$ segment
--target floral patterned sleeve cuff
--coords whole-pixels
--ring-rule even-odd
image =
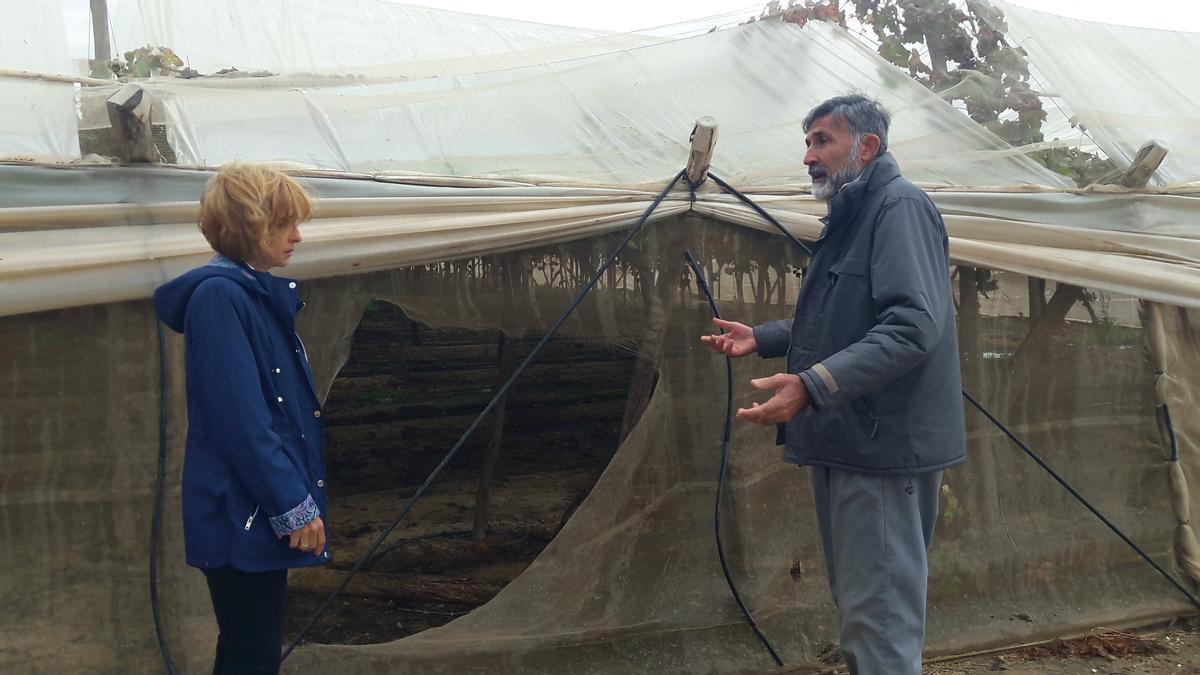
[[[306,496],[305,501],[281,515],[269,517],[269,521],[276,535],[281,538],[287,536],[292,532],[301,528],[319,516],[319,510],[311,494]]]

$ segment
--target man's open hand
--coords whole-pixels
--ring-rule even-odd
[[[715,351],[733,357],[739,357],[753,353],[758,349],[752,328],[744,324],[713,318],[712,322],[719,328],[724,330],[725,334],[701,336],[701,340]]]
[[[772,425],[787,422],[810,404],[809,393],[798,375],[780,373],[769,377],[750,380],[755,389],[762,391],[774,391],[773,396],[763,404],[754,403],[750,409],[739,408],[736,415],[741,419],[762,425]]]

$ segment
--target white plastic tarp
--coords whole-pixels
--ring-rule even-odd
[[[1031,63],[1047,78],[1044,84],[1065,100],[1076,119],[1108,156],[1122,166],[1129,166],[1141,146],[1152,139],[1162,142],[1170,151],[1155,175],[1155,184],[1176,184],[1200,179],[1200,83],[1194,76],[1200,68],[1200,34],[1111,25],[1062,17],[995,0],[1006,15],[1009,40],[1027,50]]]
[[[74,85],[11,77],[0,77],[0,156],[72,158],[80,155],[75,107],[76,93]],[[42,0],[32,3],[16,0],[0,0],[0,70],[63,75],[72,73],[74,67],[68,53],[62,10],[59,0]]]
[[[46,194],[48,185],[75,186],[76,206],[65,204],[56,197],[44,206],[15,204],[0,212],[0,316],[148,297],[157,285],[212,256],[195,225],[205,172],[158,169],[147,175],[83,167],[33,172],[15,166],[0,175],[32,195]],[[568,241],[629,227],[650,203],[655,192],[542,188],[454,189],[384,186],[370,199],[347,188],[370,188],[374,182],[327,178],[307,180],[321,198],[313,221],[304,225],[306,245],[289,270],[289,275],[310,279],[400,267]],[[991,269],[1002,269],[1172,305],[1200,307],[1200,235],[1186,233],[1192,200],[1164,195],[1139,197],[1136,204],[1123,204],[1062,194],[937,193],[933,194],[944,212],[954,260]],[[773,233],[758,214],[709,185],[697,193],[695,201],[682,188],[668,197],[655,213],[655,220],[690,211]],[[754,196],[798,236],[811,240],[818,236],[826,206],[807,195],[758,195]],[[1155,221],[1161,232],[1084,229],[1072,223],[1124,218],[1129,210],[1160,211]],[[162,194],[159,204],[147,197],[137,204],[112,203],[106,182],[141,181],[145,195]]]
[[[680,169],[678,159],[687,155],[688,132],[698,117],[711,114],[720,122],[720,136],[713,166],[726,177],[753,186],[807,184],[801,121],[810,108],[831,95],[856,89],[878,97],[893,113],[890,146],[911,179],[933,183],[971,186],[1025,184],[1067,186],[1067,181],[1030,160],[958,112],[836,26],[815,22],[803,27],[771,21],[630,50],[521,68],[407,82],[397,81],[295,90],[199,87],[185,83],[150,85],[163,102],[169,134],[181,164],[212,166],[235,160],[285,160],[323,169],[505,178],[582,184],[635,185],[663,180]]]
[[[180,2],[173,0],[112,0],[117,43],[125,49],[146,45],[171,47],[190,67],[207,74],[232,66],[244,71],[264,70],[284,74],[301,73],[346,74],[413,78],[473,70],[484,70],[543,62],[555,47],[582,55],[654,43],[660,39],[439,10],[379,0],[207,0],[203,2]]]
[[[66,30],[60,0],[41,0],[31,3],[20,0],[0,0],[0,51],[0,68],[58,74],[68,74],[72,68],[67,47]]]

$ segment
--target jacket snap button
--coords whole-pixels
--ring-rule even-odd
[[[281,373],[281,369],[279,368],[275,368],[274,371],[276,374],[280,374]]]
[[[292,289],[295,289],[297,285],[295,281],[291,281],[293,282],[289,282],[288,287]]]
[[[318,418],[321,417],[321,411],[316,409],[313,413],[314,418]]]
[[[277,401],[281,403],[283,402],[283,398],[281,397],[277,397]]]
[[[319,479],[316,484],[317,484],[317,487],[322,488],[326,485],[323,479]]]

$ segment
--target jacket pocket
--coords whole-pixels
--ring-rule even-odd
[[[290,431],[282,432],[276,429],[277,434],[281,440],[284,454],[304,483],[306,488],[311,491],[313,486],[312,472],[310,469],[305,445],[295,433]]]
[[[863,277],[869,276],[871,262],[869,258],[857,257],[847,257],[831,265],[830,269],[830,273],[837,277],[844,275],[851,275]]]
[[[851,405],[860,423],[863,427],[869,439],[875,439],[879,430],[879,422],[865,396],[856,399],[852,400]]]
[[[834,353],[859,340],[875,323],[875,306],[871,287],[870,258],[848,257],[832,265],[830,269],[830,291],[825,302],[823,314],[824,327],[822,331],[827,341],[821,345],[823,354]]]
[[[244,531],[250,531],[254,521],[258,515],[260,506],[256,504],[253,510],[248,517],[245,523],[244,527]]]

